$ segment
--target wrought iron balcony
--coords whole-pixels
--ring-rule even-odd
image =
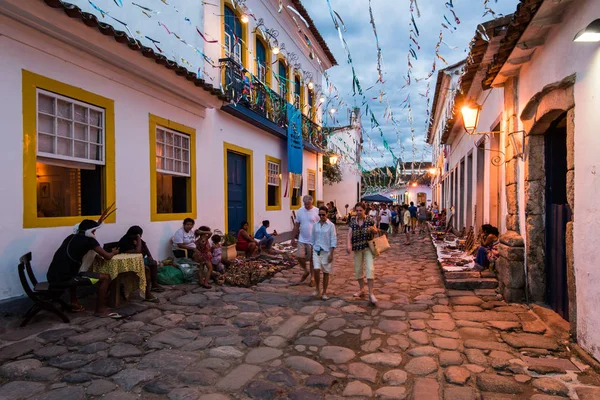
[[[232,58],[219,59],[223,71],[222,80],[223,90],[231,103],[236,107],[243,107],[263,118],[256,118],[256,125],[264,125],[262,119],[269,121],[268,131],[276,130],[279,136],[286,136],[288,123],[287,116],[287,107],[291,106],[285,99],[268,87],[255,76],[248,71]],[[321,151],[327,147],[327,141],[321,127],[302,114],[302,129],[304,141],[312,145]]]

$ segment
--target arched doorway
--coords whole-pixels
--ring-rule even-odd
[[[576,298],[572,240],[574,187],[574,116],[575,108],[573,90],[574,76],[547,86],[528,102],[521,115],[526,134],[525,143],[525,178],[526,256],[528,292],[530,301],[546,303],[564,318],[571,322],[571,330],[575,333],[576,311]]]

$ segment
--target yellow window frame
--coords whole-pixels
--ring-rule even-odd
[[[100,216],[38,217],[37,212],[37,191],[36,172],[37,150],[37,89],[41,89],[51,92],[105,109],[105,161],[102,185],[104,196],[102,200],[102,209],[116,202],[115,166],[114,105],[113,100],[26,70],[22,70],[23,141],[23,228],[38,228],[71,226],[81,222],[84,218],[97,220]],[[116,212],[106,219],[104,223],[116,223]]]
[[[149,113],[149,138],[150,172],[150,220],[154,222],[157,221],[169,221],[182,220],[186,218],[190,218],[195,219],[197,214],[196,187],[196,147],[195,142],[196,130],[192,128],[164,118]],[[190,184],[187,191],[187,200],[191,207],[189,212],[181,213],[158,213],[157,208],[157,179],[156,156],[156,132],[157,126],[159,126],[170,129],[189,136],[190,138]]]
[[[281,187],[282,183],[281,174],[281,160],[277,158],[266,155],[265,158],[265,170],[266,174],[265,179],[265,201],[266,211],[276,211],[282,209],[281,194]],[[280,173],[279,176],[279,185],[277,188],[277,193],[276,197],[277,201],[275,206],[269,206],[268,201],[268,190],[269,186],[268,182],[269,176],[269,169],[268,171],[269,162],[278,164]]]
[[[225,41],[225,6],[228,6],[234,13],[238,18],[241,18],[240,8],[236,6],[232,0],[221,0],[220,5],[221,32],[221,36],[222,58],[226,58]],[[248,51],[247,47],[248,43],[248,29],[249,23],[242,23],[241,54],[242,67],[249,69],[248,56]]]
[[[247,193],[247,221],[249,222],[249,226],[253,229],[254,206],[253,159],[253,150],[241,147],[227,142],[223,142],[224,182],[224,229],[227,230],[228,224],[228,174],[227,153],[230,152],[237,153],[246,156],[246,171]]]
[[[257,41],[261,42],[265,49],[265,85],[269,88],[271,88],[272,82],[272,75],[271,68],[272,70],[271,61],[272,57],[271,56],[271,50],[267,42],[258,34],[257,30],[255,30],[254,35],[254,39],[255,46]],[[258,66],[259,68],[258,62],[256,56],[257,52],[255,47],[254,63],[255,76],[258,77],[259,75]]]
[[[290,210],[297,210],[301,208],[302,206],[302,188],[303,186],[301,182],[300,186],[299,191],[299,196],[295,196],[298,198],[298,203],[297,205],[293,205],[294,182],[293,177],[294,179],[294,174],[290,173],[288,179],[291,181],[289,187],[290,185]]]
[[[312,196],[314,204],[316,205],[317,201],[316,195],[317,193],[317,177],[316,170],[311,169],[307,169],[307,177],[306,181],[307,191],[308,195]],[[308,186],[309,178],[309,174],[313,174],[315,179],[314,181],[314,185],[315,185],[313,190],[310,190]]]

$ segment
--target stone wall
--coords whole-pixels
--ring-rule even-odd
[[[530,99],[524,108],[521,117],[526,135],[525,155],[525,206],[527,239],[525,245],[527,264],[530,302],[544,302],[546,287],[545,264],[545,184],[545,134],[555,120],[566,113],[567,144],[567,198],[570,208],[574,210],[574,91],[575,76],[571,75],[559,82],[548,85]],[[573,261],[573,222],[569,222],[566,228],[567,284],[569,303],[569,318],[571,322],[572,332],[575,336],[576,309],[575,280]]]
[[[510,140],[506,140],[505,153],[506,194],[507,208],[506,223],[507,231],[500,237],[499,252],[499,257],[496,263],[496,268],[498,272],[499,287],[506,301],[513,302],[520,302],[525,300],[526,285],[524,263],[524,242],[520,234],[519,219],[518,184],[518,160],[514,153]],[[506,121],[506,130],[507,134],[518,130],[518,119],[517,115],[518,105],[518,78],[511,78],[506,81],[504,88],[504,106]]]

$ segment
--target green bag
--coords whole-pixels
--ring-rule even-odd
[[[158,283],[164,285],[172,285],[181,284],[185,282],[184,277],[182,271],[175,267],[171,266],[165,266],[158,269]]]

